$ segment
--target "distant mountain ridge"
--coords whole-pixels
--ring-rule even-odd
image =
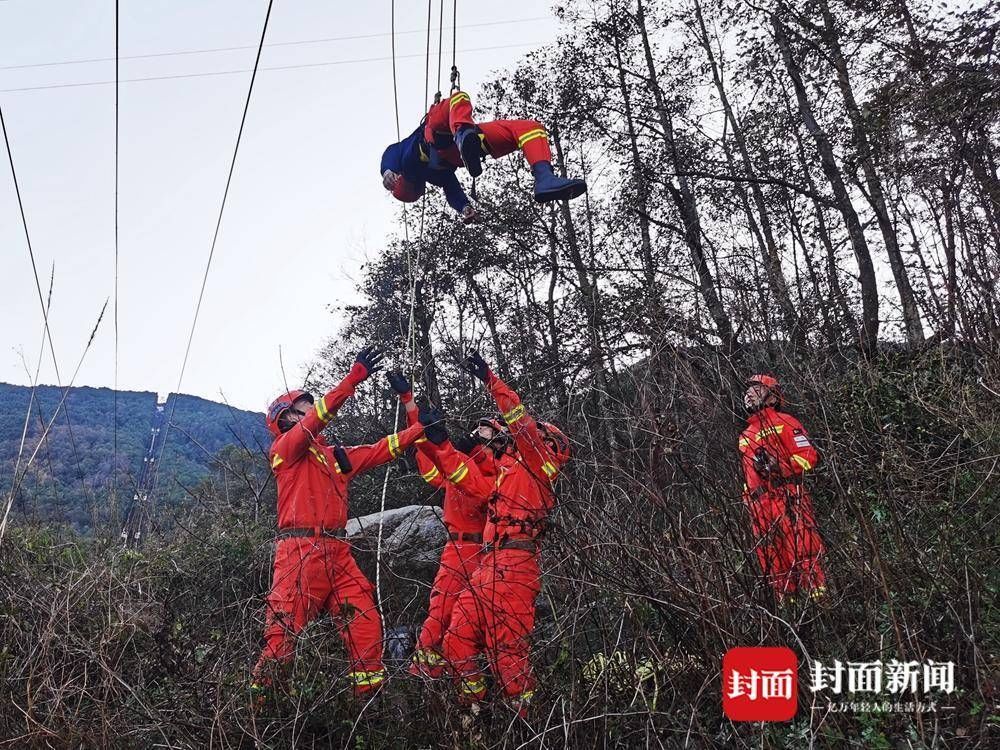
[[[114,434],[115,392],[110,388],[73,387],[15,496],[12,517],[14,521],[29,519],[66,522],[85,532],[96,522],[109,517],[112,485],[117,481],[119,506],[126,507],[136,490],[151,483],[156,461],[156,493],[160,502],[175,504],[184,496],[183,486],[190,487],[208,474],[213,457],[226,446],[243,446],[255,453],[262,453],[271,442],[262,415],[186,394],[170,394],[165,402],[159,404],[155,392],[119,391],[117,399],[117,468],[115,463]],[[13,484],[13,472],[29,403],[32,407],[22,459],[22,470],[63,396],[64,388],[47,386],[29,387],[0,383],[0,494],[6,501]],[[164,428],[172,410],[173,416],[168,437]]]

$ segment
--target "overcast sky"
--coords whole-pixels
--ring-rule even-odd
[[[234,406],[261,411],[281,387],[277,348],[280,342],[289,379],[299,379],[319,346],[340,324],[326,306],[351,300],[360,265],[395,228],[396,208],[381,186],[377,167],[383,148],[396,137],[390,56],[390,2],[354,3],[313,0],[275,0],[254,92],[182,390],[219,401],[221,391]],[[120,25],[119,388],[131,390],[175,391],[218,213],[267,4],[266,0],[122,0]],[[71,376],[102,305],[114,288],[114,0],[0,0],[0,97],[43,291],[55,263],[55,285],[49,321],[63,382]],[[34,370],[43,329],[42,315],[6,154],[0,164],[0,279],[4,280],[0,334],[0,381],[29,384],[19,351]],[[509,0],[501,5],[458,2],[459,63],[466,89],[554,37],[558,26],[543,2]],[[407,134],[423,116],[426,4],[412,0],[397,0],[396,30],[397,42],[401,128]],[[111,305],[75,384],[111,387],[114,368],[113,311]],[[56,383],[51,357],[45,354],[39,382]],[[450,34],[450,3],[446,3],[446,36]],[[446,42],[445,79],[451,43]]]

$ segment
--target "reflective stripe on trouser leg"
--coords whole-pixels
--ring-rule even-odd
[[[529,657],[530,638],[535,616],[534,601],[540,589],[539,573],[536,558],[517,553],[507,556],[501,552],[495,567],[486,565],[482,568],[483,582],[478,589],[483,607],[486,654],[491,670],[507,696],[518,696],[532,689],[534,682]]]
[[[534,164],[540,161],[551,161],[552,159],[547,136],[526,138],[522,146],[518,142],[530,133],[537,131],[545,132],[543,126],[535,120],[497,120],[479,124],[480,129],[484,135],[489,153],[495,158],[500,158],[520,148],[524,153],[529,164]]]
[[[366,692],[375,688],[383,683],[386,675],[384,669],[369,671],[361,670],[348,673],[348,678],[351,682],[356,692]]]
[[[335,552],[327,557],[327,574],[332,584],[331,591],[324,606],[336,623],[350,659],[349,675],[367,675],[366,679],[375,680],[369,684],[355,681],[356,688],[360,690],[368,689],[378,683],[377,675],[383,672],[382,655],[382,627],[381,618],[375,605],[372,585],[358,568],[351,552],[350,545],[339,541],[333,548]]]
[[[473,112],[470,96],[464,92],[457,92],[448,99],[449,115],[449,124],[452,134],[455,134],[459,128],[465,125],[474,125]]]

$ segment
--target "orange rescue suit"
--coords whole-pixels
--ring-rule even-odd
[[[355,369],[335,388],[316,401],[313,410],[273,442],[269,454],[278,489],[277,515],[279,532],[276,547],[272,587],[268,596],[264,637],[266,644],[254,671],[259,675],[270,663],[286,661],[293,655],[295,633],[325,610],[337,621],[350,661],[348,674],[356,693],[362,694],[379,686],[384,680],[381,619],[373,598],[373,588],[358,567],[342,534],[348,515],[348,484],[355,476],[397,457],[423,434],[421,427],[411,427],[371,445],[344,447],[351,469],[343,473],[321,432],[365,375]],[[297,536],[286,536],[293,529]]]
[[[518,452],[512,464],[502,467],[495,479],[483,475],[474,462],[458,453],[448,441],[437,447],[435,459],[446,479],[472,497],[489,501],[484,536],[487,545],[469,587],[459,595],[440,652],[458,680],[461,693],[468,700],[480,700],[486,693],[486,682],[476,663],[476,656],[483,651],[496,681],[510,699],[529,701],[535,685],[529,660],[529,639],[534,625],[536,597],[540,591],[539,544],[544,522],[555,501],[553,484],[559,474],[560,461],[545,443],[534,419],[526,412],[517,394],[491,372],[486,383],[506,421]]]
[[[756,552],[763,574],[779,597],[807,591],[818,598],[825,590],[825,575],[821,563],[824,547],[818,532],[811,500],[802,483],[803,474],[813,468],[820,458],[801,423],[792,416],[768,406],[751,415],[738,443],[745,479],[744,498],[751,515]]]

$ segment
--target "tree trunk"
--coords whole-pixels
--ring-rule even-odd
[[[823,170],[832,188],[837,206],[844,220],[859,269],[862,301],[862,324],[860,344],[867,351],[873,351],[877,343],[879,324],[879,306],[877,282],[870,252],[859,218],[851,202],[839,167],[829,140],[817,123],[810,104],[800,70],[792,55],[785,28],[776,15],[772,15],[771,20],[777,43],[781,51],[786,69],[792,82],[802,120],[815,142]]]
[[[735,183],[740,193],[751,230],[759,245],[763,257],[768,284],[782,314],[786,328],[795,345],[804,345],[804,332],[790,294],[782,267],[781,253],[777,246],[769,214],[742,128],[730,103],[711,45],[711,41],[705,25],[700,3],[696,0],[694,7],[699,30],[699,41],[707,56],[715,86],[727,120],[733,133],[733,139],[739,152],[745,174],[749,179],[750,192],[759,220],[759,226],[749,206],[745,189],[740,182]],[[644,17],[643,3],[639,0],[638,11],[640,19]],[[639,22],[645,28],[644,19]]]
[[[871,204],[881,232],[899,295],[907,338],[910,344],[916,345],[924,342],[924,335],[916,300],[898,242],[898,238],[887,209],[883,184],[876,170],[864,119],[856,100],[835,22],[827,0],[822,0],[820,7],[824,22],[823,34],[831,55],[831,59],[837,74],[837,80],[851,124],[854,146],[863,170]]]
[[[698,286],[723,345],[728,351],[732,351],[738,346],[730,318],[725,310],[716,288],[714,278],[703,248],[701,229],[696,200],[685,172],[684,165],[676,147],[673,128],[663,93],[657,78],[655,65],[652,55],[644,15],[641,11],[638,19],[648,71],[648,84],[653,95],[667,151],[678,177],[678,184],[668,181],[666,186],[676,206],[682,222],[684,239],[691,253],[699,281]],[[620,71],[623,81],[625,75]]]

